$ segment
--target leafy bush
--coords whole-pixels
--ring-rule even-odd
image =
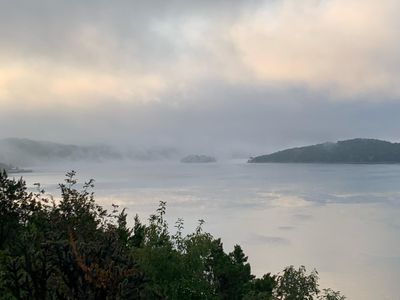
[[[39,184],[35,193],[29,192],[24,181],[10,179],[4,171],[0,176],[0,299],[248,299],[286,300],[297,299],[341,300],[345,299],[340,293],[327,289],[321,293],[318,287],[318,275],[315,270],[308,275],[303,266],[297,270],[292,266],[285,269],[282,274],[275,275],[267,274],[260,278],[253,276],[246,256],[240,246],[236,245],[231,253],[224,252],[222,241],[201,229],[204,221],[200,220],[195,232],[183,235],[183,220],[179,218],[175,225],[175,233],[171,233],[165,218],[167,204],[162,201],[155,214],[151,215],[147,224],[142,224],[136,215],[133,228],[129,228],[125,211],[114,205],[110,213],[94,201],[93,181],[85,182],[79,190],[74,171],[67,173],[65,182],[60,184],[61,198],[57,201],[40,189]]]

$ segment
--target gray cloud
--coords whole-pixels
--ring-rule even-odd
[[[117,64],[118,68],[135,61],[148,63],[167,61],[176,55],[181,55],[179,47],[183,47],[187,41],[180,34],[192,24],[205,24],[211,22],[221,23],[231,22],[249,9],[259,6],[256,1],[161,1],[157,0],[145,1],[76,1],[49,1],[45,0],[33,1],[16,0],[18,1],[1,1],[2,9],[0,13],[0,43],[3,51],[17,52],[27,56],[37,55],[46,59],[63,59],[70,63],[80,63]]]
[[[298,220],[305,221],[311,220],[313,217],[311,215],[305,214],[294,214],[293,217]]]
[[[278,229],[286,231],[288,230],[292,230],[296,227],[292,226],[279,226]]]
[[[257,243],[273,245],[289,245],[290,243],[291,242],[287,239],[282,237],[276,236],[267,236],[258,234],[254,234],[252,237],[252,240]]]
[[[396,20],[391,13],[398,4],[391,0],[377,2],[356,0],[348,5],[338,0],[322,1],[305,1],[301,5],[292,0],[276,1],[61,1],[18,1],[1,1],[0,24],[0,126],[11,129],[1,132],[1,137],[16,136],[74,143],[124,143],[136,145],[170,146],[229,154],[234,152],[252,156],[286,147],[356,137],[370,137],[398,140],[398,117],[400,110],[396,89],[390,86],[400,73],[397,57]],[[348,62],[356,57],[359,63],[355,67]],[[353,9],[362,5],[365,9],[355,14]],[[377,13],[374,19],[369,19],[371,10]],[[382,84],[375,76],[387,80]],[[272,57],[277,64],[270,65]],[[354,78],[362,84],[354,84]]]

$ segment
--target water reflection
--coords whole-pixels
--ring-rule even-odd
[[[266,272],[278,272],[290,264],[299,265],[303,264],[311,268],[317,268],[321,276],[321,285],[341,290],[351,299],[395,299],[400,292],[397,280],[400,276],[400,200],[400,165],[324,165],[280,164],[250,165],[243,163],[222,163],[210,165],[190,165],[174,163],[142,164],[106,164],[51,167],[25,176],[28,183],[41,182],[48,191],[57,195],[57,185],[63,178],[63,173],[69,169],[77,169],[79,179],[96,178],[96,200],[107,207],[112,203],[128,208],[128,213],[133,217],[137,212],[143,220],[155,211],[159,201],[166,201],[168,205],[168,220],[172,227],[177,218],[184,217],[186,231],[192,230],[200,219],[206,219],[205,229],[223,238],[225,247],[230,248],[237,243],[242,245],[252,264],[254,273],[260,275]]]

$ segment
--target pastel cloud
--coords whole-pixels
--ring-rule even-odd
[[[378,92],[384,95],[400,95],[400,88],[397,83],[400,73],[399,45],[398,40],[400,25],[396,13],[400,7],[399,1],[389,0],[382,1],[366,0],[353,0],[349,1],[337,0],[320,1],[312,0],[299,1],[293,0],[283,0],[256,13],[249,16],[233,26],[232,35],[244,63],[258,80],[282,84],[304,85],[316,89],[330,89],[346,96],[371,92]]]
[[[400,110],[400,88],[397,81],[400,76],[400,20],[397,15],[400,5],[397,0],[264,0],[206,0],[202,1],[166,0],[135,1],[73,0],[0,1],[2,8],[0,12],[0,127],[13,129],[2,133],[2,137],[15,136],[73,142],[107,141],[131,139],[132,143],[167,145],[185,144],[196,149],[214,146],[223,149],[234,148],[246,153],[261,153],[283,147],[355,137],[372,137],[398,140],[398,117]]]
[[[157,1],[146,6],[135,2],[112,8],[102,2],[89,2],[85,5],[74,1],[69,4],[63,2],[64,11],[54,11],[56,7],[42,2],[42,13],[38,9],[28,18],[13,7],[14,19],[4,14],[2,23],[11,28],[11,32],[2,31],[0,58],[0,103],[7,104],[17,101],[51,103],[91,103],[96,100],[107,99],[136,102],[157,100],[168,101],[165,94],[176,93],[187,94],[205,81],[220,80],[231,84],[276,86],[281,87],[301,86],[309,89],[333,91],[337,98],[358,97],[370,93],[378,93],[383,97],[396,97],[400,95],[400,89],[397,83],[400,73],[399,44],[397,40],[400,26],[396,13],[400,7],[398,1],[350,0],[307,0],[303,1],[283,0],[247,4],[241,1],[233,2],[234,10],[228,10],[229,3],[222,1],[217,3],[205,2],[200,6],[176,1],[168,7]],[[59,18],[49,18],[49,14],[59,14]],[[93,12],[86,16],[81,12],[86,10]],[[32,37],[42,35],[43,39]]]

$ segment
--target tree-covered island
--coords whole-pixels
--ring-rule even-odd
[[[385,141],[373,139],[364,139],[359,138],[355,139],[340,141],[333,143],[329,142],[315,145],[293,148],[280,151],[271,154],[258,156],[249,159],[249,163],[265,163],[269,162],[288,163],[400,163],[400,143],[393,143]]]

